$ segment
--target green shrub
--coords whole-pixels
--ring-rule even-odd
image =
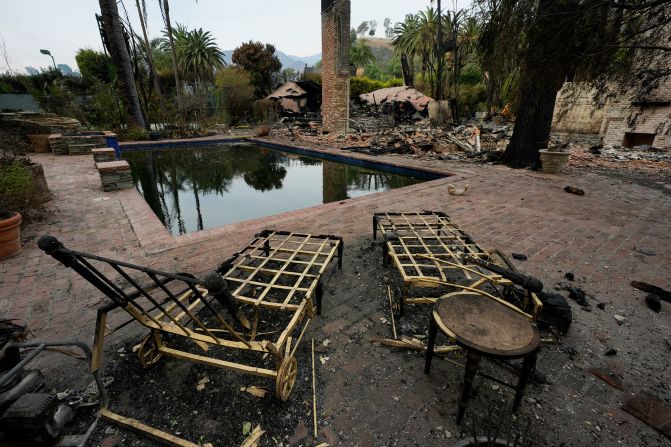
[[[475,85],[483,83],[483,78],[482,73],[480,68],[477,64],[473,63],[467,63],[461,70],[459,77],[459,84]]]
[[[254,116],[256,122],[263,123],[269,123],[277,121],[280,119],[280,112],[278,103],[275,101],[267,99],[261,99],[253,102]]]
[[[304,73],[303,76],[303,80],[306,81],[311,81],[316,83],[320,85],[322,84],[322,77],[321,72],[315,71],[316,72]]]
[[[254,100],[255,88],[251,82],[251,75],[241,67],[230,66],[218,70],[216,75],[215,82],[217,89],[216,99],[217,109],[222,118],[226,124],[236,125],[248,119],[252,112],[252,104]]]
[[[25,215],[26,211],[31,207],[31,203],[34,197],[35,187],[31,174],[24,161],[20,159],[15,159],[0,162],[0,210],[17,211]]]
[[[402,79],[392,79],[385,82],[374,80],[364,77],[355,77],[350,80],[350,98],[358,102],[361,94],[369,93],[379,89],[400,86],[404,85]]]
[[[478,111],[486,111],[487,93],[485,84],[477,84],[473,85],[459,85],[459,105],[460,115],[464,117],[469,116]]]

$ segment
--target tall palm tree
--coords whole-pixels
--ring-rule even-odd
[[[370,47],[363,42],[364,41],[359,40],[355,46],[351,46],[350,51],[350,60],[351,64],[358,68],[364,67],[369,63],[374,61],[375,58]]]
[[[176,47],[178,64],[183,73],[190,75],[194,81],[212,81],[215,69],[224,66],[222,50],[217,46],[215,41],[210,32],[201,28],[177,34],[176,39]]]
[[[99,0],[102,18],[103,27],[105,32],[108,50],[117,74],[117,81],[122,101],[128,113],[129,120],[128,123],[129,128],[145,128],[145,122],[142,113],[139,99],[134,80],[133,71],[130,58],[123,33],[123,29],[118,10],[116,0]]]
[[[412,14],[408,14],[405,18],[404,22],[397,23],[393,31],[393,38],[392,42],[396,52],[400,56],[402,72],[405,86],[414,86],[414,62],[416,50],[413,37],[415,33],[414,29],[418,26],[417,17]]]
[[[176,88],[176,98],[179,110],[181,108],[181,84],[178,67],[176,51],[172,27],[169,12],[169,0],[159,0],[159,4],[166,27],[166,33],[168,37],[173,68]]]
[[[398,55],[407,55],[408,63],[418,57],[420,64],[421,79],[430,81],[433,96],[442,92],[443,83],[448,82],[448,87],[447,91],[454,90],[455,73],[446,77],[443,69],[446,55],[452,52],[453,68],[458,58],[458,43],[456,38],[463,15],[463,11],[441,13],[440,16],[435,8],[431,7],[414,15],[408,15],[403,23],[397,24],[394,30],[394,36],[392,43]]]
[[[147,23],[146,0],[136,0],[135,2],[140,20],[144,41],[146,59],[153,80],[154,88],[159,99],[162,103],[162,96],[160,86],[149,39],[147,33]]]
[[[474,17],[467,17],[464,23],[460,28],[459,32],[458,41],[461,54],[465,61],[473,61],[477,55],[477,47],[481,30],[481,23]]]

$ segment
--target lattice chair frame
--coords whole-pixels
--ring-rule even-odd
[[[383,265],[387,266],[391,262],[402,278],[401,294],[398,304],[399,315],[403,314],[405,304],[433,304],[439,299],[458,293],[472,293],[501,296],[511,291],[515,284],[523,286],[524,292],[518,307],[527,314],[535,318],[542,309],[542,304],[534,292],[542,288],[542,283],[525,275],[516,273],[511,277],[492,255],[484,250],[444,212],[425,211],[408,213],[396,212],[385,212],[375,213],[373,217],[373,235],[375,240],[379,231],[383,237]],[[449,288],[451,292],[438,296],[410,296],[411,289],[436,288]]]
[[[54,237],[44,236],[37,242],[40,248],[66,266],[74,270],[112,301],[98,310],[93,349],[92,373],[101,367],[105,337],[132,322],[136,321],[150,330],[137,349],[139,362],[146,368],[155,364],[163,355],[275,380],[276,397],[284,401],[288,399],[295,383],[297,372],[296,350],[312,318],[320,312],[323,292],[322,276],[336,256],[342,269],[343,242],[339,236],[306,234],[267,230],[259,234],[241,251],[220,265],[217,270],[201,279],[186,273],[170,273],[69,249]],[[215,357],[212,347],[225,351],[242,350],[256,354],[253,361],[227,360]],[[112,329],[107,328],[108,312],[121,308],[133,318]],[[188,340],[202,350],[197,355],[174,341],[178,336]],[[276,331],[264,331],[264,321],[275,323]],[[272,367],[267,366],[267,358],[271,359]],[[279,338],[268,337],[279,332]]]

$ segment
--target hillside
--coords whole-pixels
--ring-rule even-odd
[[[365,37],[361,38],[356,39],[362,42],[370,48],[378,63],[379,64],[386,64],[393,56],[394,49],[392,43],[391,39],[381,38],[370,38]]]

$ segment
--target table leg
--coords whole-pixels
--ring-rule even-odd
[[[433,316],[433,312],[431,312],[430,321],[429,335],[427,345],[425,356],[425,374],[429,374],[430,370],[431,363],[434,352],[435,341],[437,334],[437,325]]]
[[[458,412],[456,421],[457,425],[460,425],[464,415],[474,379],[478,370],[480,359],[480,354],[469,350],[467,353],[467,360],[465,368],[464,381],[462,387],[461,395],[458,402]]]
[[[532,375],[536,365],[537,353],[533,353],[524,358],[523,363],[522,369],[518,383],[516,388],[516,392],[512,408],[513,413],[517,411],[523,397],[524,390],[526,386]]]

